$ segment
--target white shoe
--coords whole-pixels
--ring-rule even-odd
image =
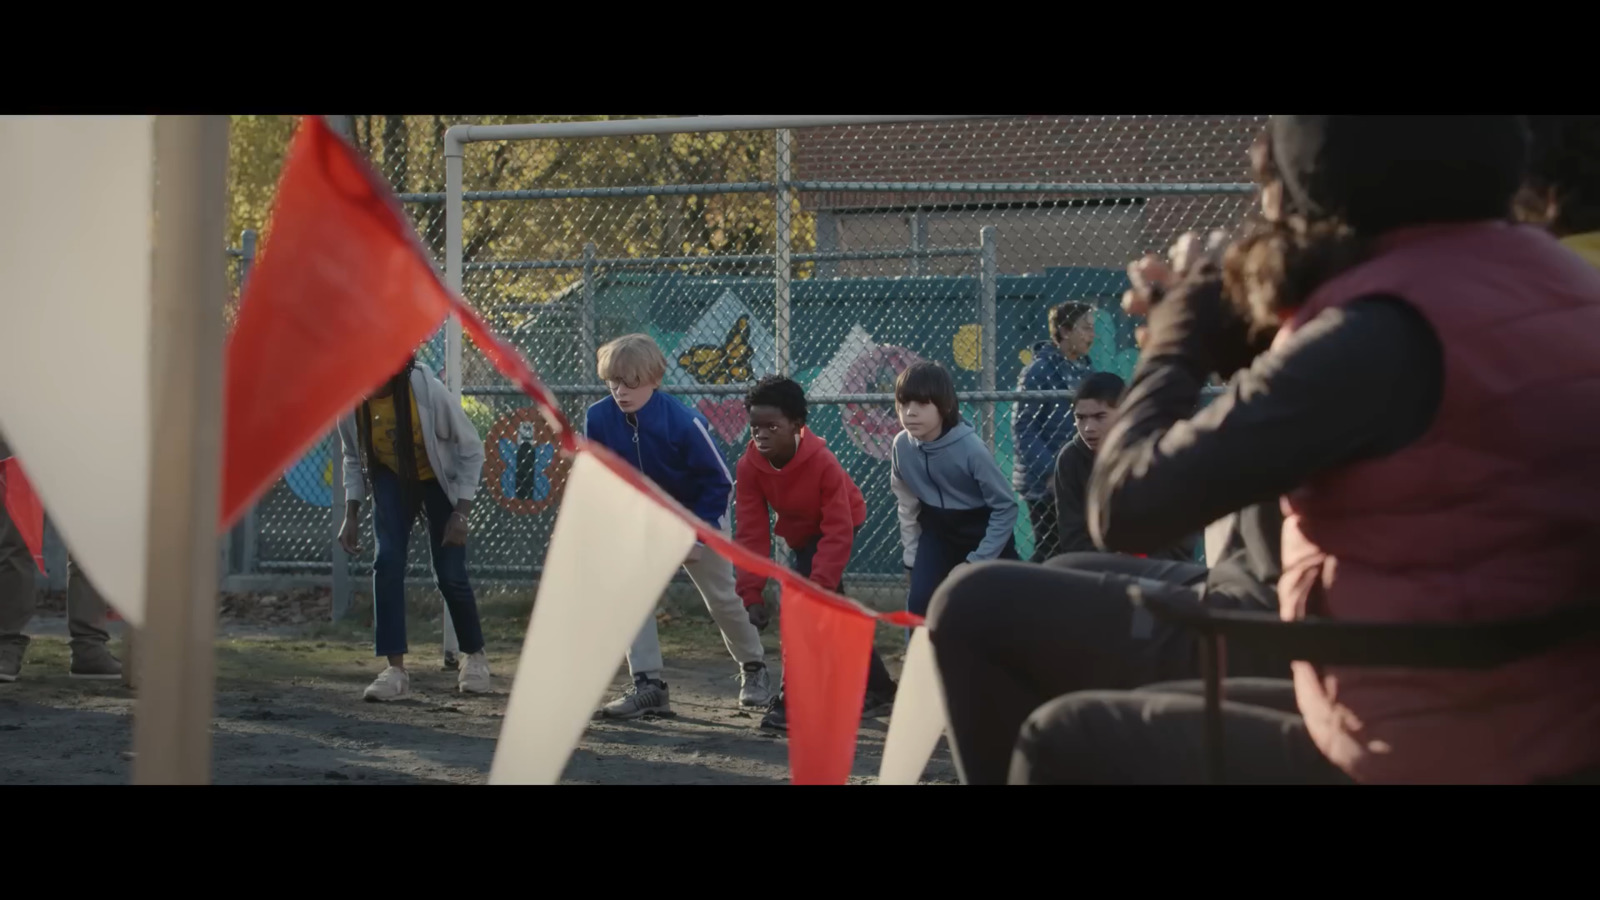
[[[363,696],[364,700],[373,702],[390,701],[402,698],[409,694],[409,674],[403,669],[392,665],[385,668],[381,674],[365,690]]]
[[[491,693],[491,675],[485,652],[481,650],[475,653],[467,655],[458,677],[458,690],[463,693]]]

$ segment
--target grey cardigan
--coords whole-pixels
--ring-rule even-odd
[[[426,366],[418,362],[411,373],[411,385],[416,401],[429,464],[452,505],[462,500],[474,498],[485,460],[484,447],[475,427],[467,417],[460,403]],[[364,457],[359,448],[356,414],[358,407],[339,420],[338,429],[343,455],[343,477],[347,501],[365,499],[368,495]]]

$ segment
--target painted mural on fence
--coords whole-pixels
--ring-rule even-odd
[[[487,491],[499,507],[514,515],[534,515],[559,505],[571,461],[557,453],[554,433],[536,407],[525,406],[513,410],[499,418],[489,430],[485,440],[485,467],[481,490]]]

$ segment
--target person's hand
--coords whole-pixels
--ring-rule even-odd
[[[1163,258],[1155,254],[1147,254],[1128,265],[1127,270],[1131,286],[1124,294],[1121,305],[1124,312],[1131,316],[1146,316],[1153,305],[1161,298],[1174,279],[1171,268]]]
[[[770,622],[770,614],[764,602],[759,601],[746,607],[747,613],[750,623],[760,631],[764,631]]]
[[[469,524],[466,516],[459,512],[454,512],[447,523],[441,543],[445,546],[465,546],[469,531]]]
[[[1127,272],[1132,287],[1123,294],[1122,307],[1125,313],[1132,316],[1147,316],[1151,308],[1161,300],[1171,288],[1197,272],[1208,262],[1217,262],[1226,243],[1226,231],[1214,230],[1204,239],[1196,232],[1186,232],[1175,241],[1164,258],[1156,254],[1148,254],[1128,265]],[[1144,337],[1136,332],[1136,339],[1142,345]]]
[[[348,554],[353,556],[359,553],[360,547],[360,527],[358,518],[353,515],[347,515],[341,528],[338,538],[339,545]]]
[[[1185,233],[1169,250],[1169,263],[1147,257],[1129,266],[1129,277],[1135,288],[1124,294],[1124,308],[1144,309],[1148,315],[1144,334],[1135,336],[1143,356],[1170,356],[1189,360],[1203,379],[1213,373],[1225,379],[1248,364],[1270,344],[1270,335],[1253,335],[1249,319],[1224,293],[1221,272],[1221,257],[1226,245],[1226,234],[1216,230],[1204,239],[1196,232]]]
[[[684,560],[685,565],[697,562],[701,559],[703,555],[704,545],[697,542],[690,549]]]

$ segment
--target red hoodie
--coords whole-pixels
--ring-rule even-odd
[[[773,467],[750,441],[736,468],[736,542],[762,557],[771,557],[771,537],[767,526],[769,508],[778,513],[773,529],[793,549],[802,548],[821,535],[809,578],[826,589],[837,590],[852,550],[853,530],[865,522],[865,502],[862,494],[820,437],[804,429],[796,455],[780,470]],[[739,570],[736,590],[747,607],[762,600],[766,577]]]

